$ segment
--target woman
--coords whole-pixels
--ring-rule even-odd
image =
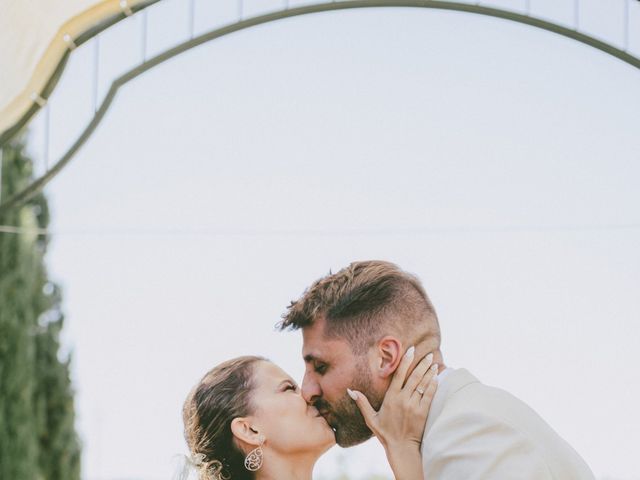
[[[293,379],[272,362],[259,357],[240,357],[221,364],[207,373],[191,392],[185,402],[183,412],[186,439],[199,480],[311,480],[314,466],[319,457],[335,444],[334,432],[316,408],[307,404]],[[413,359],[413,348],[403,357],[379,411],[375,412],[364,395],[359,392],[348,391],[359,407],[369,427],[384,446],[389,462],[397,480],[423,480],[420,444],[428,412],[437,384],[437,365],[431,365],[432,357],[428,356],[421,360],[411,374],[407,375]]]

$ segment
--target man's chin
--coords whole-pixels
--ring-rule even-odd
[[[336,442],[340,447],[344,448],[348,448],[356,446],[361,444],[368,440],[373,436],[372,432],[367,432],[362,430],[357,432],[347,429],[342,429],[339,427],[334,429],[334,431]]]

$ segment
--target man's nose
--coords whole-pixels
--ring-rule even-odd
[[[313,376],[308,373],[305,373],[302,383],[301,391],[303,397],[307,403],[312,404],[315,398],[320,397],[322,393],[318,382],[313,379]]]

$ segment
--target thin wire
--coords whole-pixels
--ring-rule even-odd
[[[194,38],[195,26],[195,0],[190,0],[189,5],[189,38],[192,39]]]
[[[0,225],[0,233],[19,234],[30,234],[47,235],[51,233],[51,232],[45,229],[28,227],[19,227],[3,225]]]
[[[43,152],[43,161],[46,173],[49,169],[50,147],[50,105],[51,104],[47,103],[43,110],[44,120],[44,129]]]
[[[98,98],[99,76],[99,69],[100,49],[100,45],[99,40],[101,36],[97,35],[94,40],[94,44],[93,81],[93,102],[94,112],[98,111]]]
[[[141,40],[141,60],[143,64],[147,58],[147,40],[148,18],[148,12],[145,8],[142,13],[142,17]]]
[[[54,230],[38,228],[0,225],[0,233],[40,235],[82,235],[115,236],[119,235],[132,236],[235,236],[251,237],[258,236],[365,236],[372,237],[405,235],[476,234],[521,233],[587,232],[617,231],[640,230],[640,223],[630,223],[613,225],[574,225],[548,226],[540,225],[522,226],[470,227],[461,226],[425,228],[420,227],[410,228],[348,229],[280,229],[266,230],[200,229],[131,229],[93,230],[89,229],[81,230]]]
[[[624,0],[624,18],[623,23],[624,21],[623,30],[623,50],[626,51],[628,50],[629,42],[629,0]]]

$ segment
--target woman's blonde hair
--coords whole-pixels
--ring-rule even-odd
[[[256,476],[244,468],[244,454],[236,444],[231,428],[231,423],[234,418],[248,416],[254,411],[250,396],[254,387],[254,368],[256,363],[267,359],[254,356],[244,356],[224,362],[208,372],[189,394],[183,406],[184,435],[192,457],[199,457],[198,467],[200,480],[253,480]]]

